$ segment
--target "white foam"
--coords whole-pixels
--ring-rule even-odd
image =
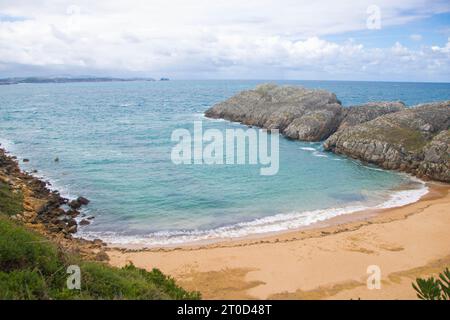
[[[194,114],[196,118],[199,118],[206,121],[215,122],[229,122],[231,121],[221,118],[213,118],[205,117],[207,116],[203,113],[197,113],[195,114]]]
[[[300,147],[300,149],[307,151],[316,151],[316,149],[311,147]]]
[[[254,235],[261,234],[292,230],[307,226],[339,216],[369,209],[383,209],[401,206],[418,201],[424,195],[428,192],[428,188],[419,179],[413,179],[421,182],[421,188],[394,192],[387,201],[373,207],[361,205],[300,212],[283,213],[246,222],[242,222],[232,225],[206,230],[194,230],[166,231],[156,232],[145,235],[127,235],[122,233],[108,232],[92,232],[81,230],[77,236],[89,239],[99,238],[110,244],[117,245],[136,245],[144,247],[167,246],[192,243],[204,241],[217,241]]]
[[[2,138],[0,140],[0,148],[1,148],[8,152],[12,152],[12,150],[14,147],[14,143],[13,141]]]
[[[418,180],[422,185],[422,187],[418,189],[406,190],[398,191],[393,194],[390,199],[377,206],[376,208],[383,209],[403,206],[408,204],[416,202],[421,199],[421,197],[428,193],[428,188],[424,182],[414,178],[414,180]]]
[[[322,153],[318,151],[314,151],[316,152],[313,152],[313,156],[318,157],[323,157],[328,158],[328,155]]]

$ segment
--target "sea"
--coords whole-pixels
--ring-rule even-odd
[[[205,110],[243,90],[250,89],[261,83],[286,84],[325,89],[335,93],[345,107],[372,101],[402,101],[409,107],[422,103],[450,99],[450,83],[359,82],[345,81],[287,81],[209,80],[199,81],[178,80],[164,81],[24,84],[0,86],[0,142],[2,147],[18,157],[21,168],[49,182],[49,186],[69,198],[84,196],[92,201],[82,211],[83,217],[94,217],[89,225],[80,227],[77,236],[89,239],[99,238],[113,245],[131,245],[147,247],[174,246],[199,242],[212,242],[298,229],[339,216],[364,210],[399,206],[416,201],[428,191],[424,182],[402,173],[388,171],[324,151],[320,142],[301,142],[279,137],[279,169],[277,175],[260,175],[260,166],[252,164],[175,164],[170,157],[175,143],[170,139],[175,129],[186,129],[192,131],[194,122],[201,122],[204,129],[248,129],[241,124],[204,118]]]

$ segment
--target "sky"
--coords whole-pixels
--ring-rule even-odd
[[[65,1],[61,0],[0,0],[0,77],[86,75],[132,77],[168,77],[172,79],[267,79],[336,80],[416,81],[450,82],[450,1],[446,0],[360,0],[356,1],[292,0],[98,0]]]

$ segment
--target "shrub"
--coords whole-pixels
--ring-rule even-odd
[[[153,269],[151,272],[129,265],[123,268],[118,268],[97,262],[83,261],[76,256],[61,252],[57,247],[41,236],[34,233],[17,224],[5,217],[0,217],[0,299],[152,299],[199,299],[201,295],[197,292],[189,292],[178,286],[173,279],[165,275],[157,269]],[[81,290],[68,290],[66,286],[67,275],[66,270],[69,264],[78,264],[81,270]]]
[[[62,267],[62,264],[59,260],[57,247],[44,238],[27,230],[23,227],[16,224],[8,218],[0,216],[0,270],[8,272],[18,269],[36,269],[46,275],[52,274]]]
[[[417,278],[416,280],[416,284],[411,284],[417,293],[418,298],[424,300],[450,300],[450,271],[447,267],[443,272],[439,274],[439,278],[437,279],[431,277],[427,279]]]

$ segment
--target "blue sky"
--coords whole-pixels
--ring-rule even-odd
[[[67,1],[33,0],[1,0],[0,5],[0,77],[35,75],[94,75],[158,77],[165,76],[175,79],[281,79],[427,81],[450,82],[450,4],[448,0],[347,1],[341,2],[321,0],[312,1],[300,0],[249,0],[245,2],[234,0],[152,0],[148,1],[130,0]]]
[[[450,35],[450,13],[442,13],[401,25],[391,26],[377,30],[362,30],[323,37],[330,41],[344,41],[350,37],[370,48],[384,48],[393,46],[397,41],[409,48],[417,49],[423,46],[443,45],[447,42]],[[419,38],[412,36],[413,35],[419,35]]]

